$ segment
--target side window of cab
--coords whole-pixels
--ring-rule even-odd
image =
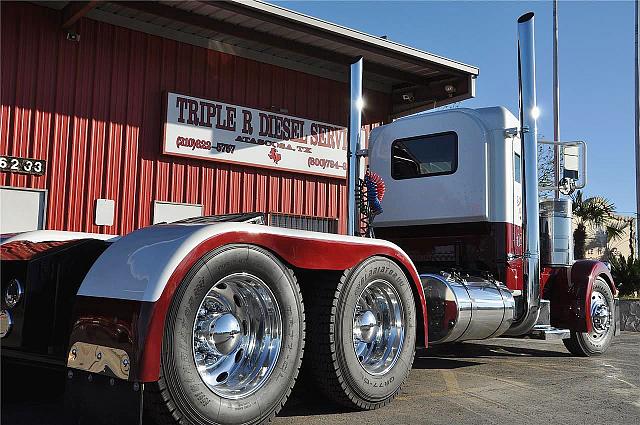
[[[458,169],[458,138],[456,132],[446,132],[395,140],[392,145],[391,177],[396,180],[452,174]]]

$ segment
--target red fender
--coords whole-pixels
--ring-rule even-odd
[[[160,298],[153,306],[146,334],[141,334],[145,341],[138,341],[138,347],[144,347],[141,354],[138,380],[145,382],[157,381],[159,377],[162,342],[166,315],[174,293],[184,277],[200,258],[207,253],[224,245],[235,243],[253,244],[270,250],[292,265],[299,268],[323,270],[343,270],[353,267],[372,255],[383,255],[395,260],[402,267],[413,282],[422,308],[424,329],[427,329],[427,313],[424,295],[420,281],[414,266],[406,255],[390,247],[334,241],[316,241],[288,236],[259,233],[239,232],[229,232],[205,240],[189,253],[175,270],[164,289]],[[425,330],[424,337],[427,345],[427,334]]]
[[[579,332],[591,332],[591,319],[590,315],[591,305],[590,295],[593,283],[598,277],[602,277],[610,287],[614,296],[618,295],[611,272],[604,263],[594,260],[577,260],[571,268],[561,269],[555,269],[544,289],[544,297],[550,300],[551,326],[568,329]]]
[[[172,271],[158,298],[154,301],[118,298],[85,293],[76,295],[73,317],[74,323],[71,331],[69,346],[79,341],[123,350],[128,353],[130,360],[129,381],[155,382],[159,379],[162,343],[166,316],[175,291],[186,275],[198,261],[207,253],[229,244],[252,244],[270,250],[292,266],[303,269],[340,271],[354,267],[369,257],[376,255],[387,256],[402,268],[413,285],[422,313],[425,347],[427,343],[427,314],[424,294],[418,274],[412,262],[403,251],[391,244],[373,240],[359,239],[356,243],[352,240],[313,238],[292,234],[257,231],[252,225],[250,230],[229,230],[204,238],[187,253]],[[39,253],[68,242],[64,241],[44,242],[16,241],[3,244],[0,249],[2,259],[27,260]]]
[[[31,259],[37,255],[45,252],[53,248],[68,244],[71,244],[77,242],[74,240],[56,241],[46,242],[39,242],[23,241],[19,240],[19,241],[8,242],[0,246],[0,258],[3,260],[12,261],[26,261]]]

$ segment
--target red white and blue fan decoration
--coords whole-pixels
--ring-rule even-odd
[[[362,218],[362,224],[361,229],[366,237],[373,237],[373,231],[371,225],[375,216],[383,212],[381,202],[384,196],[386,188],[383,179],[376,173],[368,170],[365,174],[364,179],[359,181],[359,188],[356,199]]]

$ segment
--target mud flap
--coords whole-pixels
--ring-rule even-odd
[[[140,384],[74,369],[68,369],[65,396],[65,405],[68,415],[73,421],[73,425],[100,425],[104,424],[133,425],[142,425],[143,389],[144,384]]]

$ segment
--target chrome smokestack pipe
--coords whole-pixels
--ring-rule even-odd
[[[348,161],[348,212],[347,235],[356,235],[359,230],[359,215],[356,206],[356,187],[359,171],[359,162],[357,154],[359,147],[359,142],[361,126],[361,117],[363,104],[362,93],[362,81],[363,59],[361,58],[351,65],[350,72],[351,87],[350,90],[350,109],[349,132]]]
[[[511,335],[519,335],[527,333],[536,323],[539,312],[540,288],[540,263],[538,178],[537,167],[537,120],[539,112],[536,101],[535,68],[534,15],[532,11],[521,16],[518,20],[518,40],[519,96],[521,135],[523,158],[524,182],[524,244],[524,283],[522,296],[523,308],[520,315],[506,334]]]
[[[559,96],[560,96],[559,87],[558,62],[558,16],[557,12],[558,0],[553,0],[553,105],[554,127],[554,141],[559,141],[560,137]],[[554,147],[554,185],[559,187],[559,181],[563,178],[560,161],[560,145],[555,144]],[[554,192],[556,200],[561,198],[559,188],[556,188]]]

